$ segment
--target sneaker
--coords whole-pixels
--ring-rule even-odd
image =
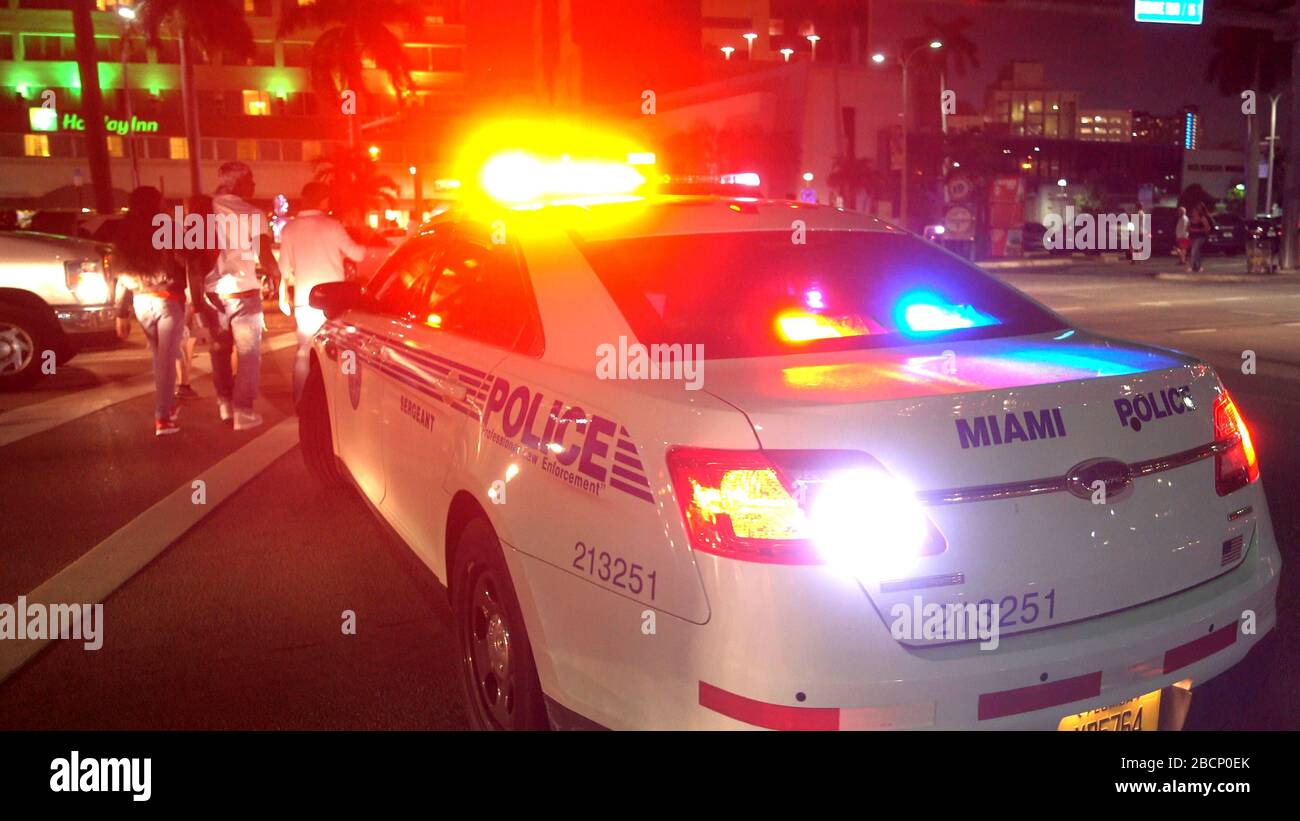
[[[229,399],[218,399],[219,409],[219,414],[221,421],[226,422],[231,421],[233,416],[232,405]]]
[[[175,397],[179,399],[192,399],[199,398],[200,395],[188,384],[181,384],[183,385],[178,385],[175,391]]]
[[[255,428],[263,424],[263,417],[255,412],[251,411],[236,410],[234,413],[234,430],[239,431]]]
[[[174,420],[170,419],[164,420],[157,420],[155,424],[155,436],[162,436],[172,434],[179,432],[179,427]]]
[[[175,404],[172,409],[168,417],[168,421],[173,425],[177,424],[181,409],[179,404]]]

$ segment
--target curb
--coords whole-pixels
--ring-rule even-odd
[[[1284,274],[1235,274],[1168,272],[1157,272],[1151,276],[1158,281],[1181,282],[1227,283],[1293,283],[1300,282],[1300,273]]]
[[[1071,267],[1075,262],[1074,258],[1065,257],[1063,258],[1055,258],[1024,260],[990,261],[976,263],[982,270],[1030,270],[1039,268]]]

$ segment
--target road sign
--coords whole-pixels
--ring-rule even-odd
[[[946,185],[946,189],[947,197],[949,202],[961,202],[966,200],[971,194],[973,187],[969,178],[963,176],[959,176],[950,179]]]
[[[973,216],[970,210],[963,206],[954,206],[949,208],[945,216],[945,227],[944,238],[951,240],[973,239]]]
[[[1134,19],[1139,22],[1165,23],[1199,25],[1203,22],[1205,0],[1135,0]]]

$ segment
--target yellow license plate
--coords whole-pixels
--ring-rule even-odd
[[[1161,691],[1155,691],[1120,704],[1096,709],[1063,718],[1058,726],[1058,731],[1154,731],[1158,729]]]

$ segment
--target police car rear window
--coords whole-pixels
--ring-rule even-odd
[[[802,245],[787,231],[640,237],[579,243],[585,256],[642,343],[703,344],[706,359],[788,354],[803,350],[823,351],[900,346],[935,339],[955,340],[1011,336],[1062,329],[1063,321],[1020,293],[930,243],[899,232],[808,232]]]

